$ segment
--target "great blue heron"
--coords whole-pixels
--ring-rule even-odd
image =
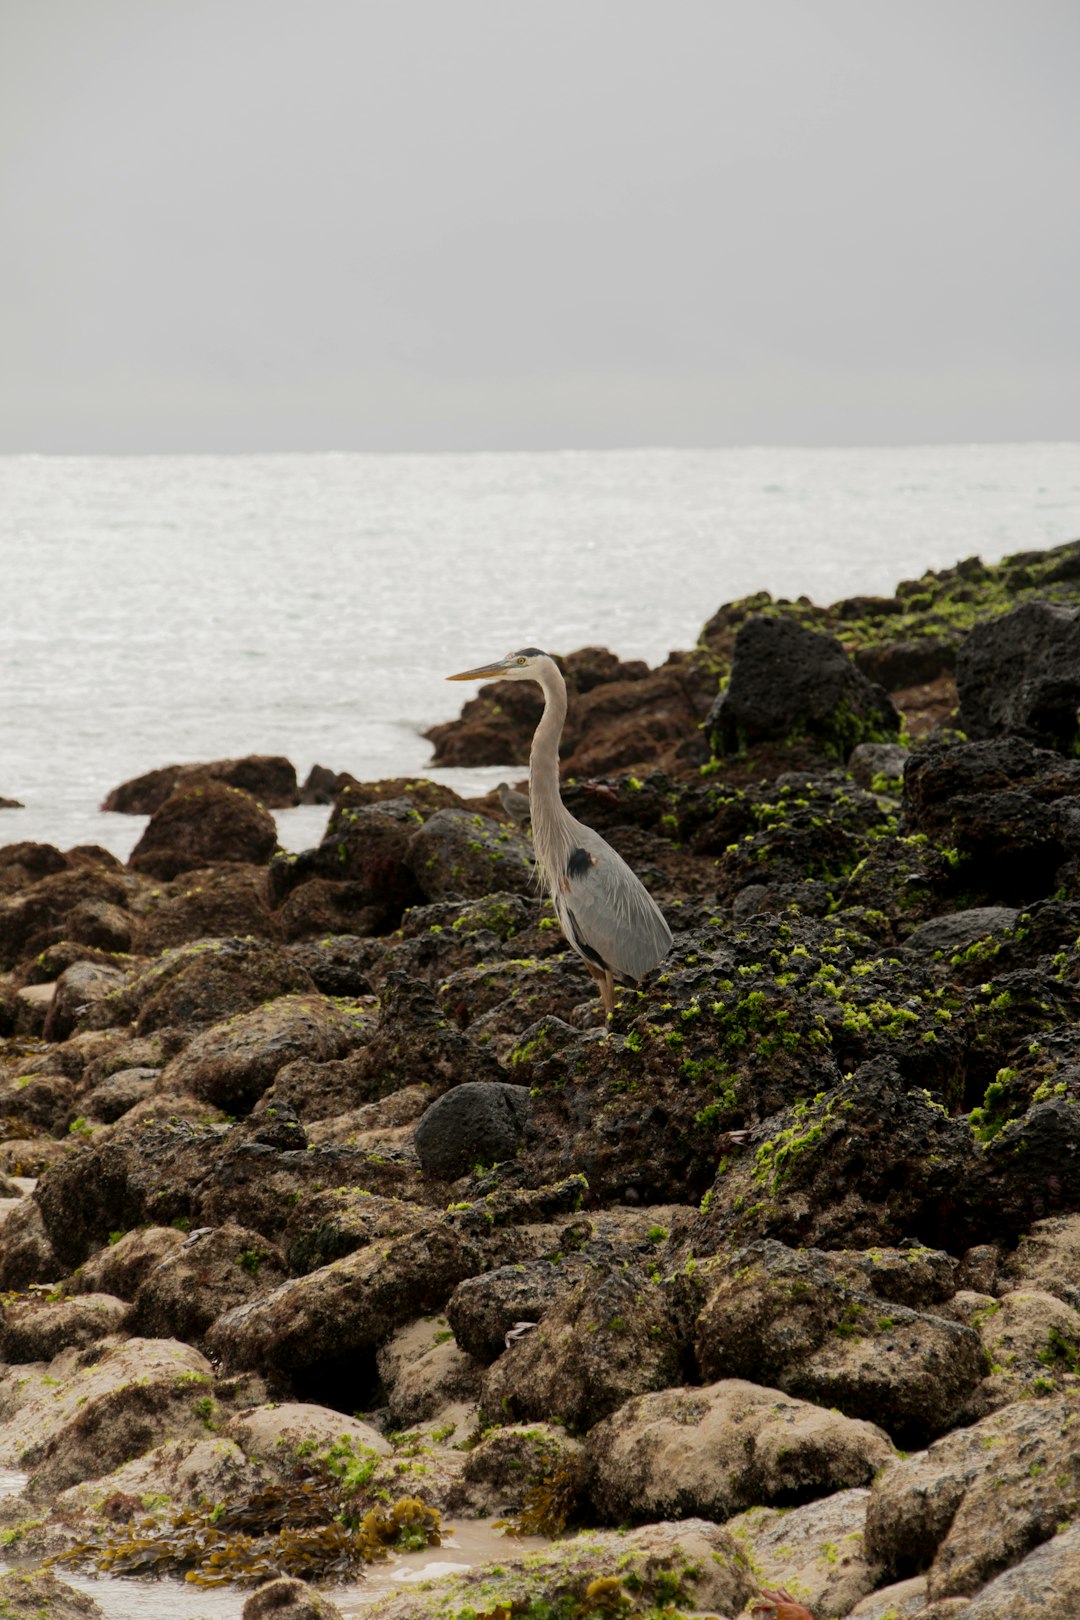
[[[571,816],[562,803],[559,789],[558,746],[567,710],[566,686],[554,659],[536,648],[524,648],[503,659],[447,677],[451,680],[493,679],[537,681],[545,693],[545,708],[533,738],[530,759],[530,802],[536,860],[566,938],[598,984],[607,1016],[614,1013],[614,981],[636,983],[663,959],[672,944],[672,935],[659,908],[630,868],[600,835]]]

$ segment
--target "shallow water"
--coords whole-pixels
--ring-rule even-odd
[[[452,456],[0,457],[0,794],[25,801],[26,810],[0,811],[0,841],[100,842],[125,857],[142,829],[139,820],[97,812],[104,795],[121,781],[165,763],[285,752],[303,777],[314,762],[367,779],[421,772],[431,755],[420,731],[457,713],[468,690],[444,685],[445,674],[528,643],[563,652],[592,642],[656,663],[672,648],[689,646],[720,602],[759,589],[826,602],[854,592],[891,592],[899,580],[977,552],[991,562],[1006,552],[1057,543],[1080,535],[1080,445],[1033,444],[844,450],[762,449]],[[291,848],[313,842],[319,814],[287,812],[282,837]],[[471,788],[457,772],[443,778],[462,791],[482,791],[504,773],[495,769]]]
[[[369,1566],[363,1580],[353,1584],[321,1588],[348,1620],[369,1613],[373,1604],[402,1582],[411,1583],[460,1572],[479,1564],[502,1560],[546,1544],[538,1537],[508,1537],[488,1520],[445,1523],[441,1546],[393,1556]],[[60,1568],[57,1577],[94,1598],[109,1620],[238,1620],[251,1588],[202,1589],[178,1580],[139,1580],[85,1576]],[[26,1476],[0,1472],[0,1495],[17,1494]],[[0,1571],[17,1566],[0,1562]]]

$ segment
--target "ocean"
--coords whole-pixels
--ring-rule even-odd
[[[25,809],[0,811],[0,841],[97,842],[126,858],[144,822],[97,809],[111,786],[159,765],[260,753],[288,754],[302,779],[314,762],[367,779],[423,772],[431,755],[421,731],[456,714],[468,690],[444,684],[444,675],[527,644],[563,652],[591,643],[656,663],[672,648],[689,646],[719,603],[759,589],[826,602],[854,592],[891,593],[898,581],[976,553],[985,559],[1080,537],[1080,444],[1029,444],[860,449],[763,448],[530,454],[0,457],[0,795],[23,800]],[[295,849],[319,840],[327,811],[304,807],[278,814],[281,841]],[[504,773],[497,769],[434,773],[462,792],[482,792]]]

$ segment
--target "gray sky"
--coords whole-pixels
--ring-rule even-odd
[[[478,449],[1080,438],[1080,6],[1069,0],[198,0],[0,0],[0,450]]]

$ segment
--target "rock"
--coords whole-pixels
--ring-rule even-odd
[[[287,759],[279,756],[248,756],[242,759],[163,767],[126,782],[111,791],[101,805],[103,811],[152,816],[179,790],[210,780],[245,791],[270,809],[290,807],[300,802],[295,769]]]
[[[413,835],[405,858],[426,900],[433,901],[454,897],[473,898],[504,892],[528,895],[535,885],[532,849],[528,840],[492,819],[476,813],[449,809],[437,811]]]
[[[522,1141],[529,1116],[529,1093],[527,1087],[480,1081],[460,1084],[428,1106],[416,1127],[413,1140],[423,1169],[451,1181],[478,1164],[493,1165],[514,1157]]]
[[[376,1357],[379,1374],[387,1393],[387,1400],[394,1429],[401,1430],[429,1421],[451,1404],[472,1403],[479,1394],[482,1365],[458,1348],[443,1316],[422,1318],[397,1329],[381,1346]]]
[[[1056,1295],[1080,1312],[1080,1215],[1072,1214],[1035,1222],[1023,1236],[1016,1250],[1007,1263],[1008,1271],[1014,1283],[1034,1287]]]
[[[373,1459],[392,1456],[393,1448],[378,1430],[356,1418],[314,1403],[281,1401],[271,1404],[243,1408],[230,1417],[222,1431],[223,1437],[237,1443],[247,1456],[266,1464],[280,1482],[293,1475],[299,1460],[310,1462],[334,1458]]]
[[[398,798],[342,810],[334,817],[319,847],[294,855],[278,855],[271,864],[268,876],[268,893],[272,907],[281,908],[282,923],[290,939],[315,930],[296,925],[303,912],[295,902],[312,898],[294,892],[305,888],[342,913],[342,923],[331,931],[364,934],[382,932],[398,923],[404,908],[420,899],[420,892],[408,863],[408,845],[423,819],[408,798]],[[353,921],[345,927],[346,916]]]
[[[65,1041],[72,1033],[90,1007],[120,990],[126,984],[127,974],[121,969],[85,961],[75,963],[64,971],[57,980],[46,1018],[43,1033],[46,1040],[57,1042]]]
[[[422,1591],[403,1587],[380,1603],[380,1620],[431,1620],[431,1616],[470,1613],[600,1613],[601,1602],[620,1612],[630,1597],[636,1611],[655,1613],[672,1604],[681,1612],[735,1615],[758,1590],[744,1555],[724,1528],[699,1518],[688,1518],[679,1523],[655,1523],[632,1531],[581,1532],[535,1552],[500,1558],[497,1564],[476,1566],[464,1575],[427,1583]]]
[[[105,1612],[93,1598],[62,1581],[49,1568],[29,1571],[11,1570],[0,1574],[0,1612],[6,1620],[40,1620],[47,1616],[49,1620],[105,1620]]]
[[[267,809],[247,792],[212,780],[199,785],[179,788],[155,811],[131,855],[129,863],[131,869],[167,881],[184,872],[215,862],[230,861],[259,864],[268,861],[278,843],[275,822]]]
[[[970,1319],[982,1339],[991,1372],[968,1409],[975,1417],[1025,1397],[1043,1395],[1070,1387],[1080,1394],[1080,1313],[1052,1294],[1023,1288],[1004,1294],[998,1301],[973,1295]]]
[[[1077,801],[1080,796],[1080,762],[1037,748],[1018,737],[1007,737],[979,742],[925,742],[912,752],[903,779],[903,811],[908,830],[955,847],[964,859],[967,882],[979,884],[994,903],[1022,906],[1047,895],[1057,886],[1056,874],[1064,861],[1080,847]]]
[[[326,1596],[303,1581],[292,1577],[279,1577],[257,1589],[244,1603],[241,1620],[341,1620],[341,1610]]]
[[[1080,1581],[1080,1524],[1065,1524],[1015,1565],[984,1586],[961,1611],[965,1620],[1073,1620]]]
[[[520,1320],[538,1323],[566,1293],[583,1282],[588,1262],[571,1255],[557,1263],[546,1259],[500,1266],[464,1280],[455,1290],[447,1305],[447,1316],[459,1346],[480,1362],[490,1364],[507,1349],[506,1336]]]
[[[875,791],[874,782],[887,784],[884,790],[890,792],[898,790],[908,758],[908,749],[897,743],[871,743],[859,743],[853,750],[847,761],[848,768],[858,785],[867,790]]]
[[[347,773],[338,773],[318,764],[313,764],[298,794],[302,805],[331,805],[340,790],[350,778]]]
[[[0,899],[0,971],[14,967],[25,958],[35,955],[63,937],[67,916],[86,901],[104,901],[122,908],[127,902],[128,892],[124,879],[115,873],[92,866],[81,866],[52,872]]]
[[[698,1388],[674,1388],[635,1397],[591,1431],[586,1441],[591,1505],[603,1523],[645,1522],[671,1515],[700,1515],[722,1521],[752,1506],[801,1504],[853,1486],[865,1486],[894,1455],[886,1438],[878,1428],[741,1380],[728,1380]]]
[[[106,952],[125,953],[131,951],[135,927],[132,916],[118,906],[103,900],[85,900],[75,906],[67,916],[65,930],[71,940]]]
[[[896,1463],[874,1484],[867,1513],[866,1542],[868,1556],[879,1562],[887,1576],[899,1578],[928,1567],[928,1594],[932,1600],[970,1595],[1003,1570],[1020,1561],[1033,1545],[1052,1537],[1060,1524],[1075,1517],[1080,1500],[1075,1436],[1080,1418],[1080,1397],[1075,1394],[1013,1403],[972,1425],[940,1438],[928,1449]]]
[[[342,1057],[362,1036],[364,1022],[320,996],[286,995],[212,1027],[196,1037],[166,1069],[161,1082],[236,1113],[250,1109],[285,1064],[302,1057],[325,1061]]]
[[[239,1446],[217,1432],[224,1409],[208,1395],[204,1422],[214,1433],[168,1441],[123,1464],[105,1476],[69,1487],[56,1497],[49,1520],[72,1524],[75,1514],[81,1518],[81,1539],[115,1538],[117,1525],[144,1519],[147,1504],[159,1524],[178,1509],[205,1509],[207,1503],[230,1502],[255,1495],[268,1484],[268,1470],[247,1458]]]
[[[130,1311],[126,1301],[104,1293],[89,1293],[54,1301],[40,1296],[11,1302],[0,1308],[0,1359],[14,1363],[50,1361],[64,1349],[81,1349],[125,1328]]]
[[[148,1227],[129,1231],[104,1247],[80,1269],[77,1275],[80,1285],[89,1291],[118,1296],[127,1301],[133,1301],[144,1280],[159,1265],[182,1246],[185,1241],[184,1233],[172,1227]]]
[[[850,1611],[851,1620],[889,1620],[912,1620],[923,1615],[927,1605],[925,1577],[919,1576],[881,1588],[861,1599]]]
[[[763,1588],[792,1590],[816,1615],[843,1615],[872,1588],[876,1574],[863,1554],[863,1528],[869,1491],[863,1487],[841,1491],[796,1508],[752,1508],[726,1521],[725,1529],[744,1550]]]
[[[0,1460],[31,1472],[26,1494],[34,1501],[45,1500],[78,1481],[98,1477],[157,1444],[172,1431],[199,1433],[204,1425],[194,1403],[211,1388],[212,1368],[198,1352],[173,1340],[130,1339],[101,1350],[95,1344],[82,1351],[67,1350],[41,1370],[37,1387],[0,1429]]]
[[[259,1008],[278,997],[314,992],[314,983],[304,969],[280,947],[255,937],[207,939],[167,951],[142,971],[134,974],[110,999],[110,1007],[88,1021],[102,1026],[107,1015],[116,1024],[133,1021],[139,1037],[164,1029],[196,1029]]]
[[[48,1283],[62,1276],[65,1269],[54,1252],[37,1205],[31,1198],[20,1199],[3,1219],[0,1246],[0,1289],[21,1291],[33,1283]]]
[[[25,1121],[30,1125],[60,1134],[66,1130],[74,1115],[75,1086],[71,1080],[60,1074],[16,1074],[11,1079],[0,1079],[0,1116]]]
[[[466,1454],[464,1477],[469,1484],[486,1486],[494,1492],[503,1511],[520,1508],[525,1492],[550,1480],[558,1470],[583,1473],[584,1451],[582,1445],[567,1435],[562,1428],[545,1423],[530,1425],[509,1425],[488,1430]]]
[[[423,1207],[401,1199],[377,1197],[362,1189],[341,1187],[312,1191],[298,1200],[284,1228],[281,1240],[292,1272],[302,1274],[315,1270],[373,1242],[424,1230],[431,1224],[432,1213]]]
[[[252,1368],[289,1375],[325,1388],[347,1369],[351,1388],[350,1411],[359,1406],[365,1371],[363,1355],[366,1351],[372,1363],[375,1347],[396,1327],[428,1311],[441,1311],[454,1287],[475,1263],[455,1234],[442,1225],[366,1247],[302,1277],[290,1279],[268,1293],[220,1316],[206,1336],[209,1350],[231,1368]]]
[[[11,798],[0,796],[0,809],[8,809],[25,808],[23,802]]]
[[[216,1318],[249,1299],[263,1295],[285,1279],[287,1272],[283,1255],[261,1235],[229,1221],[219,1228],[195,1230],[179,1245],[171,1248],[146,1275],[135,1293],[132,1330],[146,1337],[174,1337],[190,1342],[200,1339]]]
[[[975,625],[960,647],[956,667],[961,729],[974,741],[1012,733],[1038,745],[1072,755],[1078,740],[1077,710],[1080,699],[1080,610],[1031,600],[994,619]]]
[[[736,636],[730,682],[715,701],[706,722],[706,731],[716,755],[731,754],[759,742],[785,739],[793,735],[809,735],[825,751],[845,760],[858,743],[890,741],[899,728],[899,717],[885,691],[862,675],[835,639],[804,628],[792,620],[760,616],[748,618]]]
[[[904,943],[907,948],[925,956],[932,956],[939,952],[946,956],[965,950],[979,940],[988,939],[1015,929],[1019,913],[1015,908],[993,906],[989,907],[977,907],[932,918],[921,924],[910,933]]]
[[[638,1394],[664,1388],[681,1380],[686,1349],[684,1329],[670,1292],[650,1280],[639,1268],[626,1267],[585,1277],[552,1307],[536,1328],[517,1342],[490,1367],[483,1381],[480,1413],[484,1422],[543,1420],[556,1412],[571,1432],[584,1432]]]
[[[117,1071],[80,1098],[80,1106],[86,1118],[103,1123],[113,1123],[135,1106],[153,1094],[161,1071],[157,1068],[136,1067]]]
[[[68,859],[53,845],[27,841],[0,846],[0,895],[12,894],[31,885],[42,877],[68,869]]]
[[[895,1304],[887,1306],[860,1287],[848,1263],[814,1250],[791,1250],[772,1242],[758,1242],[735,1254],[720,1281],[712,1286],[697,1322],[696,1350],[703,1376],[711,1382],[723,1378],[758,1379],[779,1390],[876,1422],[904,1446],[920,1444],[951,1426],[990,1365],[974,1328]]]
[[[280,940],[281,928],[266,903],[266,868],[237,862],[230,865],[195,868],[168,882],[143,891],[133,903],[133,913],[138,919],[138,946],[143,953],[153,954],[209,938]]]

